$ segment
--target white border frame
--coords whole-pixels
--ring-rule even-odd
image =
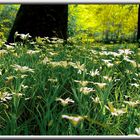
[[[0,0],[0,4],[20,4],[24,3],[27,4],[31,3],[36,4],[63,4],[61,3],[70,4],[77,4],[75,3],[82,4],[140,4],[140,0]],[[96,136],[82,135],[77,136],[69,135],[70,136],[56,135],[52,136],[48,135],[43,136],[41,135],[21,135],[17,136],[11,135],[3,136],[5,135],[0,135],[0,139],[4,140],[5,139],[15,140],[18,139],[128,139],[126,140],[133,139],[140,139],[140,136],[135,136],[137,135],[131,136],[122,136],[108,135],[110,136],[104,135]]]

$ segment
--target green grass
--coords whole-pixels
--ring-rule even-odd
[[[126,135],[137,134],[135,129],[140,127],[140,80],[140,49],[137,48],[137,44],[114,44],[110,45],[98,44],[80,44],[80,45],[71,43],[65,44],[61,43],[62,40],[52,41],[51,44],[47,43],[47,39],[43,40],[39,39],[35,42],[31,41],[26,41],[12,44],[13,48],[8,47],[5,45],[1,45],[0,56],[0,131],[0,135]]]

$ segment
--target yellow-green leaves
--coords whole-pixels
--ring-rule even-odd
[[[124,5],[120,4],[116,5],[108,4],[100,5],[102,4],[87,5],[89,4],[83,5],[85,4],[81,5],[80,4],[76,6],[74,5],[70,5],[69,8],[69,16],[74,18],[70,18],[69,19],[69,23],[70,25],[74,24],[73,27],[75,28],[75,32],[77,32],[76,37],[81,39],[81,42],[85,41],[88,37],[88,39],[91,38],[96,41],[97,40],[116,40],[116,39],[120,40],[125,38],[128,39],[132,39],[136,37],[137,28],[137,24],[138,18],[137,19],[138,13],[138,5]],[[75,20],[76,23],[73,23],[75,18]],[[72,27],[71,30],[73,29]]]

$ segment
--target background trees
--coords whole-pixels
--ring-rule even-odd
[[[76,28],[76,32],[75,36],[78,38],[86,38],[90,39],[90,38],[95,41],[99,41],[108,42],[112,41],[114,42],[118,41],[120,42],[125,41],[132,42],[136,41],[137,37],[137,31],[138,11],[138,5],[127,5],[123,5],[117,4],[119,5],[78,5],[75,9],[73,5],[71,5],[69,9],[70,11],[70,15],[68,16],[73,17],[69,20],[70,24],[69,22],[70,26],[73,23],[74,28]],[[75,24],[72,20],[76,19],[76,20]]]
[[[137,38],[139,42],[140,36],[140,6],[139,4],[138,13],[138,33]]]
[[[11,5],[9,4],[3,5],[1,3],[0,8],[0,39],[6,39],[8,37],[9,33],[10,30],[13,24],[14,20],[15,17],[19,7],[19,5]]]
[[[138,22],[140,26],[140,21],[138,21],[138,5],[131,4],[127,5],[120,5],[122,4],[114,5],[79,5],[75,4],[73,5],[69,5],[68,14],[68,36],[73,37],[83,41],[89,39],[87,40],[98,42],[123,42],[121,41],[135,42],[140,35],[140,27],[138,27]],[[12,27],[12,25],[19,7],[21,5],[0,5],[0,37],[3,38],[7,38],[9,31]],[[34,20],[31,24],[39,28],[40,32],[45,32],[46,29],[43,29],[43,22],[39,25],[37,25],[36,20],[38,19],[34,18]],[[56,17],[59,17],[58,22],[54,22],[61,25],[65,24],[64,23],[64,19],[62,18],[61,23],[59,20],[60,16],[58,16],[58,12],[55,13]],[[20,29],[22,34],[23,32],[24,34],[23,29],[29,31],[24,26],[28,25],[24,25],[21,29]],[[29,7],[27,15],[33,13],[31,9]],[[26,24],[29,23],[29,20],[25,19],[22,23]],[[66,26],[64,27],[63,30],[66,34]],[[51,28],[47,27],[51,30],[48,32],[52,31]],[[37,12],[33,14],[36,16]],[[45,22],[51,22],[47,20],[46,20]],[[43,11],[44,8],[40,10]],[[66,16],[66,14],[62,17]],[[32,25],[32,27],[30,29],[34,27]],[[43,21],[43,17],[42,20]]]

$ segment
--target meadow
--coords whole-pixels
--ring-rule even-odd
[[[20,42],[15,42],[8,45],[1,41],[0,52],[0,130],[0,135],[92,135],[140,135],[140,56],[140,50],[137,43],[108,44],[94,43],[87,42],[85,43],[81,43],[73,38],[69,38],[66,44],[62,39],[54,38],[41,38],[39,37],[34,40],[27,34],[17,34],[23,40]]]

